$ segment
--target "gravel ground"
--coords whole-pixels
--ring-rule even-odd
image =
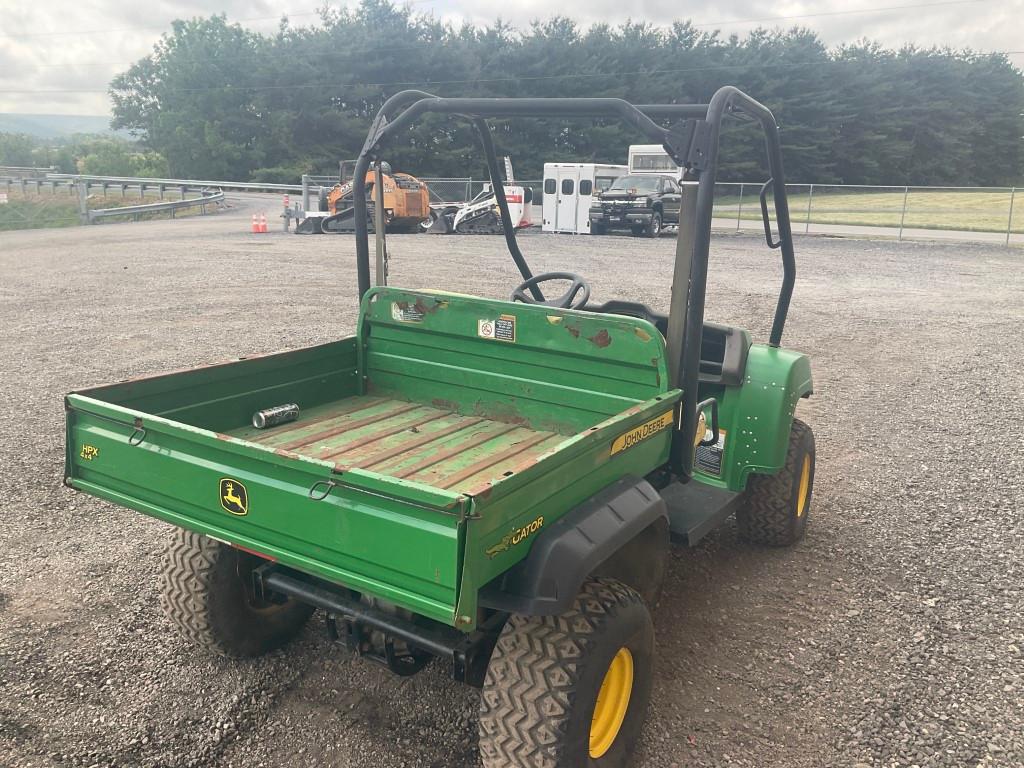
[[[977,245],[841,240],[815,237],[798,239],[799,278],[785,341],[812,356],[817,392],[800,413],[815,429],[819,454],[811,527],[805,541],[790,550],[767,551],[739,543],[731,522],[692,550],[678,549],[656,618],[658,657],[653,705],[636,763],[641,766],[1024,766],[1024,600],[1022,594],[1024,471],[1024,307],[1019,250]],[[62,487],[62,395],[71,389],[258,352],[309,345],[352,333],[356,312],[352,239],[248,234],[249,200],[231,212],[203,219],[0,234],[0,336],[3,353],[0,435],[0,766],[473,766],[477,695],[432,668],[403,680],[328,643],[319,618],[286,650],[252,662],[229,662],[190,648],[171,631],[157,605],[156,574],[169,527]],[[522,243],[536,271],[571,268],[592,279],[596,300],[619,297],[666,304],[673,241],[530,235]],[[392,283],[505,296],[518,279],[499,237],[392,237]],[[722,235],[715,243],[707,317],[767,335],[780,272],[776,259],[754,235]]]

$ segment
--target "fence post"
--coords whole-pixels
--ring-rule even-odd
[[[1009,246],[1011,241],[1012,227],[1014,205],[1016,188],[1011,188],[1011,194],[1008,220],[1006,238],[1006,245]]]
[[[86,182],[80,179],[76,184],[78,193],[79,205],[79,216],[81,224],[89,224],[88,207],[88,186]]]
[[[301,179],[302,193],[301,191],[302,208],[303,212],[309,211],[309,204],[310,200],[309,197],[310,193],[309,186],[309,174],[303,174]]]
[[[463,199],[463,202],[467,202],[471,199],[472,187],[472,177],[469,177],[466,182],[466,187]]]
[[[739,232],[740,231],[743,200],[744,183],[740,183],[739,199],[738,203],[737,212],[736,231]]]
[[[907,201],[909,192],[909,187],[905,185],[905,191],[903,201],[900,224],[899,226],[898,241],[902,241],[902,234],[904,227],[905,217],[907,205]]]
[[[809,233],[809,228],[810,222],[812,201],[813,201],[814,184],[811,184],[809,188],[809,195],[807,209],[806,213],[805,230],[805,234]]]

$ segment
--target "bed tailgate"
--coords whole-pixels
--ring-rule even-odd
[[[282,563],[359,590],[365,590],[436,620],[453,623],[461,564],[464,517],[470,502],[465,496],[406,481],[390,480],[356,470],[337,475],[326,463],[258,446],[224,435],[111,405],[79,393],[66,399],[67,423],[65,484],[162,520],[254,551]]]

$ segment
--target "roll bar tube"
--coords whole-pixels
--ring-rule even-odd
[[[443,98],[418,90],[406,90],[393,95],[381,106],[359,156],[354,173],[353,186],[358,286],[360,298],[370,289],[369,244],[366,224],[365,175],[373,158],[388,139],[428,112],[459,115],[471,118],[484,143],[490,140],[488,129],[486,137],[481,127],[489,117],[618,117],[654,141],[663,143],[669,131],[655,123],[645,110],[660,118],[702,118],[707,110],[704,105],[654,105],[641,109],[621,99],[609,98],[554,98],[532,99]],[[493,167],[489,158],[488,167],[499,208],[502,212],[503,228],[510,251],[525,280],[533,276],[514,240],[514,226],[510,231],[506,224],[507,204],[502,206],[503,186],[495,183],[496,159]]]
[[[690,286],[681,354],[679,387],[683,389],[681,428],[673,442],[670,460],[674,471],[686,479],[692,475],[693,457],[693,440],[698,420],[697,406],[700,357],[709,254],[721,124],[726,115],[740,112],[758,121],[764,130],[770,174],[773,180],[774,197],[784,271],[783,283],[778,300],[769,344],[779,346],[792,293],[796,271],[790,220],[777,124],[770,110],[735,87],[725,86],[716,91],[708,105],[706,120],[710,130],[705,142],[706,166],[699,174],[696,207],[696,231],[690,269]]]
[[[474,123],[483,147],[487,163],[490,180],[498,207],[504,235],[508,249],[525,282],[531,280],[533,275],[518,245],[515,234],[515,228],[511,218],[494,147],[490,129],[485,119],[476,117]],[[535,300],[542,303],[545,298],[540,288],[536,285],[530,285],[530,291]]]

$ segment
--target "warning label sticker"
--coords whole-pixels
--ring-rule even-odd
[[[478,319],[478,336],[482,338],[508,342],[516,342],[516,317],[513,315],[502,315],[495,319]]]
[[[392,302],[392,318],[397,321],[406,322],[422,322],[424,317],[424,313],[417,309],[415,305],[410,305],[405,302]]]
[[[714,445],[707,446],[699,445],[695,453],[695,466],[699,470],[712,475],[721,476],[722,470],[722,459],[724,452],[727,432],[720,428],[718,440]],[[705,440],[711,439],[713,432],[709,427],[705,433]]]

